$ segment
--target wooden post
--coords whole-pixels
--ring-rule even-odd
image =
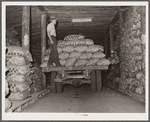
[[[41,65],[44,61],[44,53],[46,49],[46,30],[47,32],[46,27],[46,15],[47,17],[46,13],[43,13],[41,16]],[[46,79],[46,74],[43,75],[43,80],[45,81],[43,81],[46,89],[47,86]]]
[[[141,6],[141,14],[140,12],[141,18],[141,26],[142,36],[144,37],[142,41],[142,54],[143,52],[142,57],[142,66],[143,70],[145,70],[145,47],[146,39],[145,41],[146,37],[146,23],[145,25],[146,21],[146,15],[145,17],[146,13],[146,7],[145,6]],[[144,72],[145,72],[146,71],[144,71]]]
[[[25,50],[26,49],[30,51],[30,6],[25,6],[23,7],[22,20],[22,46]]]
[[[104,47],[106,58],[107,56],[107,35],[105,35],[105,40],[104,45],[105,43],[105,49]]]
[[[122,10],[119,11],[119,15],[120,27],[120,31],[121,31],[124,25],[124,14],[123,16],[124,11]]]
[[[119,13],[119,20],[120,24],[119,28],[120,26],[119,38],[119,42],[118,43],[119,47],[118,52],[120,52],[120,48],[121,36],[122,31],[124,24],[124,17],[123,12],[125,11],[120,10]]]
[[[114,25],[110,25],[110,55],[114,49],[113,48],[114,44],[113,46],[114,40],[114,35],[113,28],[114,30]]]
[[[41,15],[41,63],[45,62],[44,61],[44,53],[46,49],[46,13],[45,13]]]

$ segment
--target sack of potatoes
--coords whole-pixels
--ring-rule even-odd
[[[69,35],[64,38],[64,40],[71,40],[84,39],[85,36],[84,36],[80,34],[71,34],[73,35]]]

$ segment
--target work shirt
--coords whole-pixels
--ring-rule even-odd
[[[51,36],[55,36],[56,38],[56,34],[55,25],[53,23],[49,23],[51,24],[48,24],[47,29],[47,33],[50,33]]]

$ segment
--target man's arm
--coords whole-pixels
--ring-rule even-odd
[[[54,44],[54,43],[48,31],[48,36],[50,40],[49,39],[50,43],[50,44]]]

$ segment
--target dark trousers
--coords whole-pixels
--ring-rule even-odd
[[[52,41],[53,39],[54,44],[49,44],[50,46],[51,51],[50,54],[48,62],[48,66],[51,65],[53,66],[53,62],[54,64],[55,62],[56,66],[61,66],[59,59],[58,51],[57,50],[57,42],[56,37],[52,36],[51,35]]]

